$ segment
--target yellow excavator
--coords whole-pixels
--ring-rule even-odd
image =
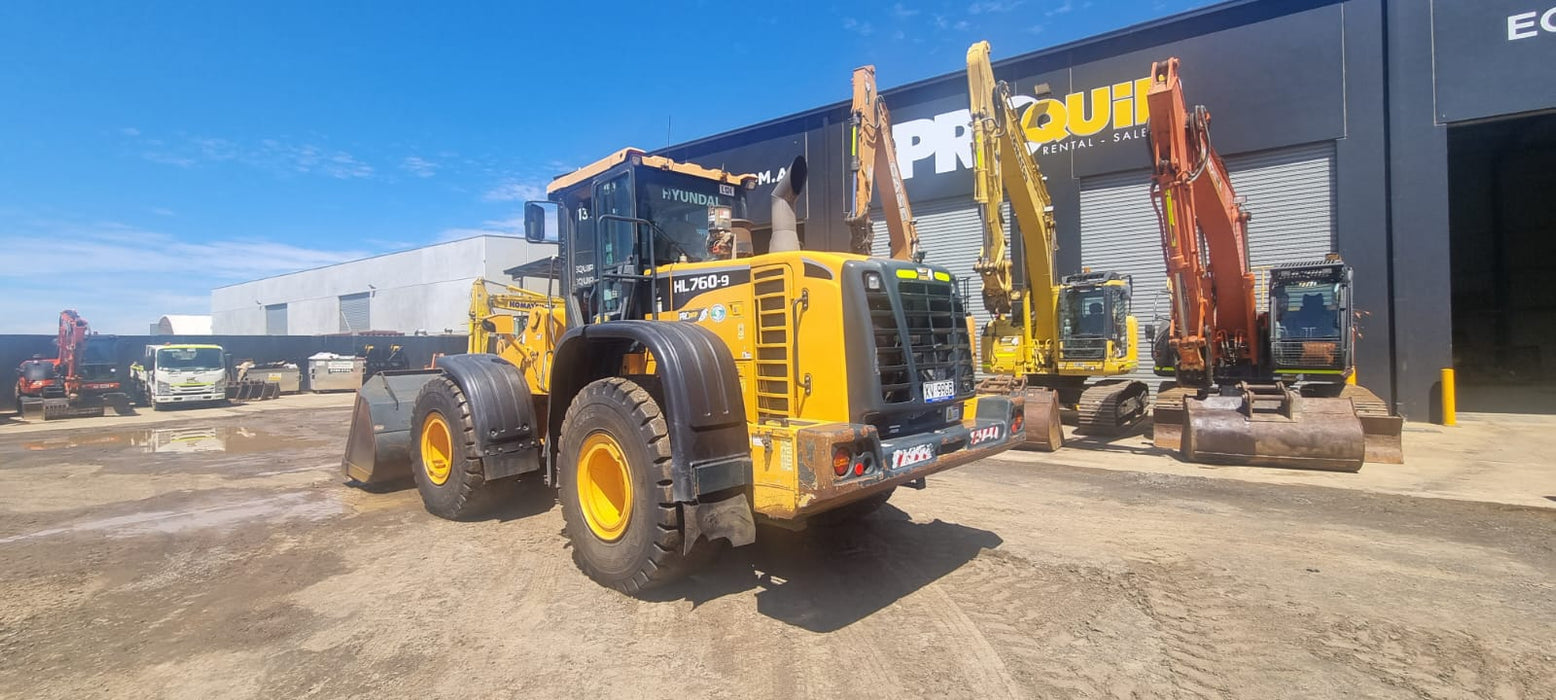
[[[629,594],[682,577],[721,540],[737,547],[754,542],[758,518],[793,528],[820,514],[841,525],[884,504],[897,486],[924,487],[925,476],[1004,451],[1024,438],[1022,397],[978,396],[964,304],[947,270],[911,262],[800,249],[794,205],[807,177],[805,160],[797,157],[774,187],[769,250],[755,251],[745,198],[757,180],[627,149],[550,182],[547,201],[525,204],[525,236],[532,242],[558,244],[561,264],[555,295],[479,283],[472,289],[470,354],[440,357],[432,370],[383,372],[360,390],[342,468],[364,486],[412,478],[429,513],[451,519],[470,517],[510,492],[501,485],[532,474],[558,494],[575,562],[594,580]]]
[[[1073,411],[1081,431],[1106,434],[1126,429],[1145,416],[1149,386],[1139,381],[1108,379],[1087,384],[1090,377],[1113,377],[1133,371],[1137,363],[1137,321],[1130,315],[1131,279],[1114,273],[1085,270],[1055,283],[1055,241],[1051,199],[1006,84],[994,80],[988,42],[977,42],[967,52],[976,196],[985,237],[975,269],[982,278],[983,304],[994,317],[981,332],[980,347],[982,370],[990,376],[979,385],[982,393],[1025,395],[1028,449],[1052,451],[1063,445],[1062,410]],[[1005,226],[1000,205],[1008,198],[1017,225],[1017,268],[1007,251]]]
[[[922,261],[923,257],[916,225],[899,168],[889,111],[877,88],[873,64],[856,68],[852,77],[849,166],[853,189],[849,191],[848,212],[844,220],[850,228],[852,251],[864,255],[873,255],[873,231],[869,216],[873,190],[879,190],[883,214],[889,235],[890,257],[897,260]],[[880,179],[876,171],[885,171],[885,180]]]

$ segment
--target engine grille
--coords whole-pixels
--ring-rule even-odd
[[[1108,342],[1106,338],[1069,338],[1061,341],[1060,354],[1063,360],[1103,360],[1106,356]]]
[[[951,283],[907,280],[898,280],[898,296],[902,304],[900,325],[890,296],[883,292],[868,293],[880,380],[882,401],[887,404],[904,403],[921,397],[923,382],[955,380],[957,396],[969,395],[975,390],[971,340],[967,329],[964,303]]]

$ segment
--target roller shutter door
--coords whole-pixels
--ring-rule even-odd
[[[1225,158],[1236,193],[1246,199],[1245,207],[1253,215],[1249,225],[1250,262],[1256,271],[1277,264],[1319,259],[1333,250],[1335,221],[1333,143],[1320,144]],[[1169,311],[1159,229],[1149,195],[1149,175],[1145,170],[1084,180],[1081,187],[1082,264],[1098,271],[1109,270],[1133,276],[1133,312],[1142,326],[1139,369],[1131,376],[1155,384],[1161,380],[1151,372],[1149,355],[1150,341],[1144,334],[1144,325],[1164,323]]]
[[[982,228],[976,204],[970,197],[912,204],[926,263],[946,268],[953,274],[976,321],[976,328],[980,329],[992,316],[984,309],[981,297],[981,279],[973,269],[982,245]],[[872,213],[873,253],[884,258],[890,255],[889,236],[883,219],[878,211]]]
[[[265,306],[266,330],[266,335],[286,335],[288,331],[288,307],[284,303]]]
[[[340,316],[340,332],[361,332],[370,330],[370,296],[368,293],[339,296]]]

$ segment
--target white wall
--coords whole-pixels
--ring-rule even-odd
[[[218,288],[212,291],[213,332],[217,334],[258,335],[265,334],[265,305],[287,303],[288,335],[311,335],[340,333],[339,296],[366,292],[371,294],[370,309],[371,330],[441,333],[448,328],[459,334],[466,329],[470,285],[478,275],[507,282],[501,270],[555,253],[555,247],[530,244],[517,237],[481,236]],[[530,286],[544,289],[543,280]]]

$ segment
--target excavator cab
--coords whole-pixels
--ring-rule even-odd
[[[1129,315],[1130,309],[1131,285],[1129,277],[1111,273],[1084,273],[1065,277],[1059,291],[1057,313],[1060,332],[1059,362],[1100,362],[1120,359],[1129,355],[1134,328]]]
[[[1342,262],[1327,262],[1319,264],[1301,264],[1277,267],[1271,270],[1269,284],[1269,312],[1270,352],[1273,374],[1282,378],[1302,377],[1310,382],[1340,382],[1352,372],[1352,321],[1350,311],[1351,270]]]

